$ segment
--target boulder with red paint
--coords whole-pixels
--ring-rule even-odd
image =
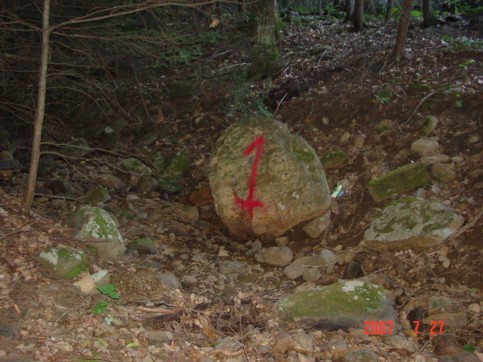
[[[325,174],[318,156],[310,145],[300,136],[291,134],[285,124],[264,117],[247,121],[234,123],[226,129],[216,143],[211,155],[209,179],[217,213],[233,237],[242,240],[257,237],[265,241],[271,240],[282,235],[288,230],[301,223],[307,222],[326,213],[330,205],[330,195]]]

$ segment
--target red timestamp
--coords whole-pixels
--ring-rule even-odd
[[[369,335],[388,335],[392,334],[394,323],[392,320],[374,320],[370,321],[364,321],[364,334]]]
[[[436,320],[431,320],[429,324],[430,324],[430,329],[429,333],[430,335],[434,335],[443,334],[444,321],[443,320],[439,320],[435,321]],[[412,322],[412,323],[414,327],[414,332],[417,337],[418,334],[420,325],[420,321],[416,321],[418,320]]]

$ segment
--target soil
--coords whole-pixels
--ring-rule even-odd
[[[161,136],[150,146],[149,153],[157,150],[168,156],[180,150],[189,151],[193,163],[182,179],[183,191],[170,196],[158,191],[143,195],[132,192],[114,192],[106,207],[125,207],[133,217],[119,217],[120,229],[126,240],[145,235],[154,239],[159,247],[157,254],[128,254],[122,263],[108,263],[90,254],[92,270],[107,269],[121,298],[113,300],[99,294],[83,296],[71,282],[50,277],[41,270],[36,257],[48,245],[61,244],[79,247],[67,223],[68,215],[79,205],[79,201],[38,196],[30,213],[21,213],[23,183],[6,180],[0,186],[0,361],[166,361],[176,359],[180,361],[329,361],[335,358],[325,343],[338,334],[354,349],[372,350],[382,361],[406,361],[438,352],[434,336],[426,329],[415,335],[406,317],[432,295],[443,294],[467,310],[469,304],[483,306],[482,202],[483,198],[482,35],[450,24],[425,29],[413,28],[408,40],[407,58],[399,63],[391,63],[395,23],[373,25],[359,34],[351,32],[348,24],[320,17],[305,25],[286,24],[282,40],[282,69],[276,78],[256,82],[244,90],[249,95],[237,104],[234,79],[220,75],[225,68],[242,66],[248,62],[247,50],[225,42],[206,50],[196,66],[202,70],[201,88],[193,112],[182,112],[183,99],[164,97],[161,102],[149,101],[149,107],[161,109],[156,120]],[[261,265],[244,255],[253,242],[232,240],[216,215],[206,175],[206,168],[215,139],[245,109],[265,108],[309,142],[321,158],[331,151],[344,150],[348,156],[343,164],[325,170],[332,189],[343,180],[343,194],[333,200],[331,227],[318,239],[308,239],[297,228],[288,233],[291,248],[297,256],[310,255],[328,247],[340,256],[334,274],[319,281],[320,285],[342,277],[349,260],[360,262],[364,275],[378,275],[394,299],[404,330],[403,334],[416,348],[398,348],[385,343],[384,336],[364,336],[354,331],[302,331],[314,337],[314,350],[310,353],[275,354],[261,347],[272,345],[277,332],[297,330],[274,319],[272,304],[304,282],[286,280],[280,268]],[[457,179],[447,182],[437,182],[418,191],[424,198],[442,201],[465,217],[463,229],[441,245],[422,251],[388,252],[368,249],[359,245],[373,215],[385,205],[373,201],[367,191],[367,182],[384,172],[419,159],[410,151],[411,143],[421,136],[421,125],[429,114],[440,121],[431,136],[439,140],[443,153],[453,158]],[[482,310],[463,325],[450,326],[442,332],[455,340],[461,350],[464,344],[483,350]],[[168,83],[191,76],[195,65],[180,67],[142,85],[147,89],[163,89]],[[116,164],[115,155],[100,153],[83,163],[68,166],[88,175],[103,165]],[[122,154],[142,155],[148,148],[140,146],[133,132],[136,124],[129,124],[123,132]],[[220,262],[235,260],[248,266],[250,271],[237,277],[219,274]],[[198,206],[200,219],[192,223],[175,211],[188,203]],[[159,281],[158,272],[173,272],[183,287],[174,290]],[[448,39],[477,39],[479,48],[467,44],[457,49]],[[147,336],[146,331],[170,332],[166,340],[157,342]],[[101,299],[109,302],[104,314],[94,315],[93,308]],[[218,343],[224,336],[240,343],[238,348]],[[384,119],[391,120],[391,128],[382,131],[376,126]],[[363,136],[363,145],[353,143],[356,136]],[[440,262],[443,254],[450,260],[449,266]],[[255,103],[261,93],[265,106]],[[55,160],[57,168],[64,161]],[[46,182],[40,175],[39,185]]]

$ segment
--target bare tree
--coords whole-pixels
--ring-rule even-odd
[[[409,27],[412,5],[412,0],[403,0],[402,5],[401,14],[398,26],[398,30],[396,38],[396,42],[394,50],[392,54],[392,58],[397,61],[401,60],[404,56],[406,45],[407,36]]]
[[[434,25],[438,23],[438,19],[435,16],[432,9],[431,4],[431,0],[422,0],[422,4],[423,22],[423,27],[428,27]]]
[[[253,61],[249,71],[249,77],[253,80],[261,79],[265,77],[274,75],[279,69],[279,48],[278,44],[279,36],[278,31],[276,28],[276,0],[259,0],[256,6],[256,19],[257,23],[256,34],[256,43],[253,55]]]
[[[354,12],[352,18],[352,23],[355,31],[357,31],[357,32],[361,30],[364,24],[364,0],[355,0],[355,7]]]
[[[49,56],[49,39],[52,28],[49,27],[50,0],[44,0],[43,4],[42,19],[42,39],[41,44],[40,71],[38,85],[37,108],[34,121],[34,133],[32,145],[32,154],[31,158],[28,178],[27,189],[24,198],[23,206],[24,210],[28,210],[32,205],[34,194],[40,155],[40,148],[43,124],[45,112],[45,106],[47,75]]]
[[[387,23],[391,17],[392,13],[392,11],[394,4],[394,0],[387,0],[385,16],[384,21]]]
[[[87,12],[85,15],[74,18],[52,25],[50,23],[50,0],[43,0],[42,21],[41,35],[42,34],[41,46],[40,67],[36,108],[34,120],[34,132],[32,144],[32,152],[29,171],[27,186],[23,202],[23,207],[26,211],[31,208],[35,192],[35,187],[40,156],[40,150],[46,105],[47,81],[49,58],[49,51],[51,47],[50,38],[52,34],[61,34],[59,29],[75,25],[102,21],[147,10],[155,9],[164,6],[176,6],[191,7],[212,4],[216,3],[216,0],[207,0],[194,4],[177,2],[144,0],[138,3],[133,3],[105,8],[97,8]],[[31,28],[37,28],[27,22],[23,21],[22,25]]]

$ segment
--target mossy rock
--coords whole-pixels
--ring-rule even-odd
[[[336,168],[342,166],[345,162],[347,158],[347,153],[342,150],[337,150],[330,152],[322,157],[321,161],[324,168],[327,169]]]
[[[39,254],[39,260],[40,264],[48,273],[66,279],[71,279],[88,269],[88,259],[85,253],[76,249],[64,246],[50,246]]]

